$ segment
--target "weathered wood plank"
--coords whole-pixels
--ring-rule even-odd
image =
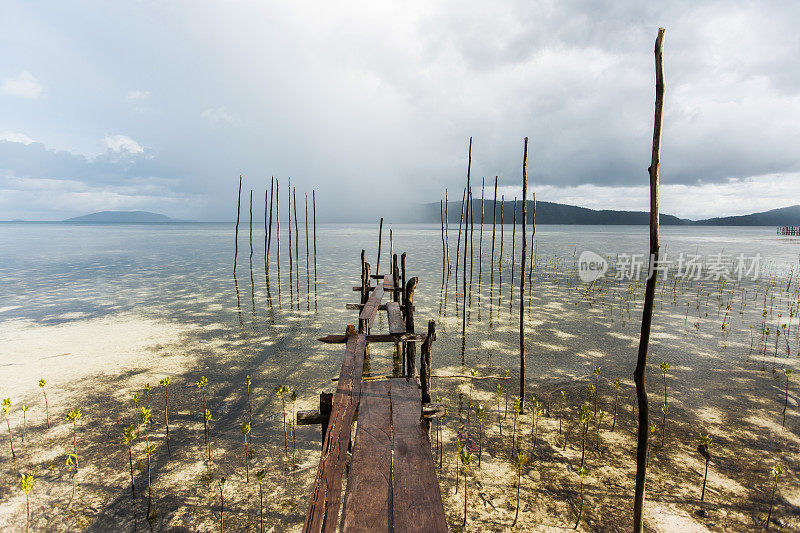
[[[388,275],[388,274],[384,276],[383,281],[384,290],[387,291],[391,291],[395,289],[394,279],[393,275]]]
[[[402,342],[421,342],[425,340],[426,335],[422,334],[404,333],[406,334],[372,334],[366,336],[366,343],[368,344],[378,342],[391,342],[395,343]],[[318,338],[318,341],[329,344],[342,344],[347,342],[347,335],[328,335],[323,337]]]
[[[375,316],[381,303],[384,292],[383,286],[381,285],[376,288],[370,295],[368,300],[360,313],[359,320],[371,321]]]
[[[349,533],[362,532],[367,533],[384,531],[388,532],[392,531],[390,514],[392,453],[391,421],[389,389],[389,381],[372,381],[364,383],[360,400],[355,444],[348,477],[347,490],[343,512],[343,531]]]
[[[346,460],[352,425],[361,390],[361,379],[365,354],[366,340],[364,334],[348,336],[346,349],[341,368],[340,377],[334,399],[327,432],[323,443],[321,456],[303,530],[305,532],[333,532],[337,529],[341,496],[342,476]]]
[[[426,424],[421,415],[421,400],[416,379],[397,378],[391,380],[390,387],[392,411],[394,458],[393,475],[393,527],[395,531],[412,532],[447,532],[447,525],[440,491],[426,428]]]
[[[400,306],[398,302],[393,301],[386,304],[386,309],[390,334],[402,334],[406,333],[406,328],[403,317],[401,313]]]

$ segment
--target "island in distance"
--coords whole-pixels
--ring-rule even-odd
[[[144,211],[103,211],[67,219],[63,222],[74,223],[154,223],[181,222],[181,220],[175,219],[162,214]]]

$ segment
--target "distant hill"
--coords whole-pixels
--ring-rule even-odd
[[[649,225],[649,213],[642,211],[597,210],[552,202],[537,201],[535,217],[537,223],[544,224],[588,225]],[[800,226],[800,205],[796,205],[763,212],[739,216],[720,217],[698,220],[683,219],[667,214],[660,214],[660,223],[664,225],[753,226],[776,226],[793,225]],[[423,205],[420,215],[424,222],[435,223],[440,221],[440,206],[437,202]],[[451,223],[458,223],[461,216],[461,202],[450,202],[448,206],[448,218]],[[502,206],[502,217],[506,223],[512,222],[514,215],[514,201],[507,201]],[[473,220],[479,221],[481,216],[481,200],[472,200]],[[486,200],[484,204],[484,222],[492,220],[492,200]],[[532,224],[533,202],[528,200],[528,221]],[[521,219],[522,202],[518,201],[516,206],[517,210],[517,220]],[[501,202],[497,204],[497,221],[501,220]]]
[[[89,223],[153,223],[176,222],[177,220],[161,214],[143,211],[102,211],[99,212],[67,219],[63,222],[80,223],[84,222]]]

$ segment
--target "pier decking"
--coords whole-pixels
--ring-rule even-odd
[[[345,350],[334,396],[321,395],[319,412],[298,412],[298,424],[321,423],[323,431],[322,452],[304,526],[303,532],[332,532],[341,529],[347,532],[405,531],[446,532],[447,528],[440,489],[430,448],[428,417],[440,412],[430,402],[430,348],[435,336],[435,323],[430,321],[426,335],[414,334],[413,294],[418,278],[405,281],[405,253],[401,275],[397,265],[397,256],[393,257],[392,274],[370,276],[370,264],[362,262],[362,285],[353,288],[361,293],[361,304],[348,304],[348,308],[359,310],[359,326],[347,326],[346,335],[330,335],[319,339],[326,343],[345,343]],[[369,343],[392,342],[402,357],[402,375],[385,379],[372,379],[364,376],[364,365],[369,356]],[[386,312],[389,334],[370,334],[370,326],[380,310]],[[416,342],[421,342],[420,378],[415,377]],[[346,491],[340,519],[343,478],[346,478]],[[392,299],[383,305],[382,298],[391,293]],[[350,441],[355,426],[355,441]]]

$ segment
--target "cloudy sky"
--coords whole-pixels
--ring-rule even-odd
[[[459,193],[465,179],[468,138],[473,136],[473,178],[500,176],[507,197],[519,194],[523,136],[530,136],[529,175],[537,198],[595,208],[647,210],[647,179],[653,115],[653,44],[658,26],[666,26],[665,53],[666,92],[662,160],[662,211],[690,218],[744,213],[800,203],[800,38],[796,28],[799,2],[634,1],[367,2],[163,1],[3,1],[0,22],[0,219],[54,220],[100,210],[149,210],[191,220],[231,220],[239,173],[261,201],[270,176],[298,185],[298,194],[316,187],[320,211],[330,219],[355,214],[372,217],[384,207],[389,190],[404,202],[438,201],[446,187]],[[362,197],[375,193],[372,207]]]

